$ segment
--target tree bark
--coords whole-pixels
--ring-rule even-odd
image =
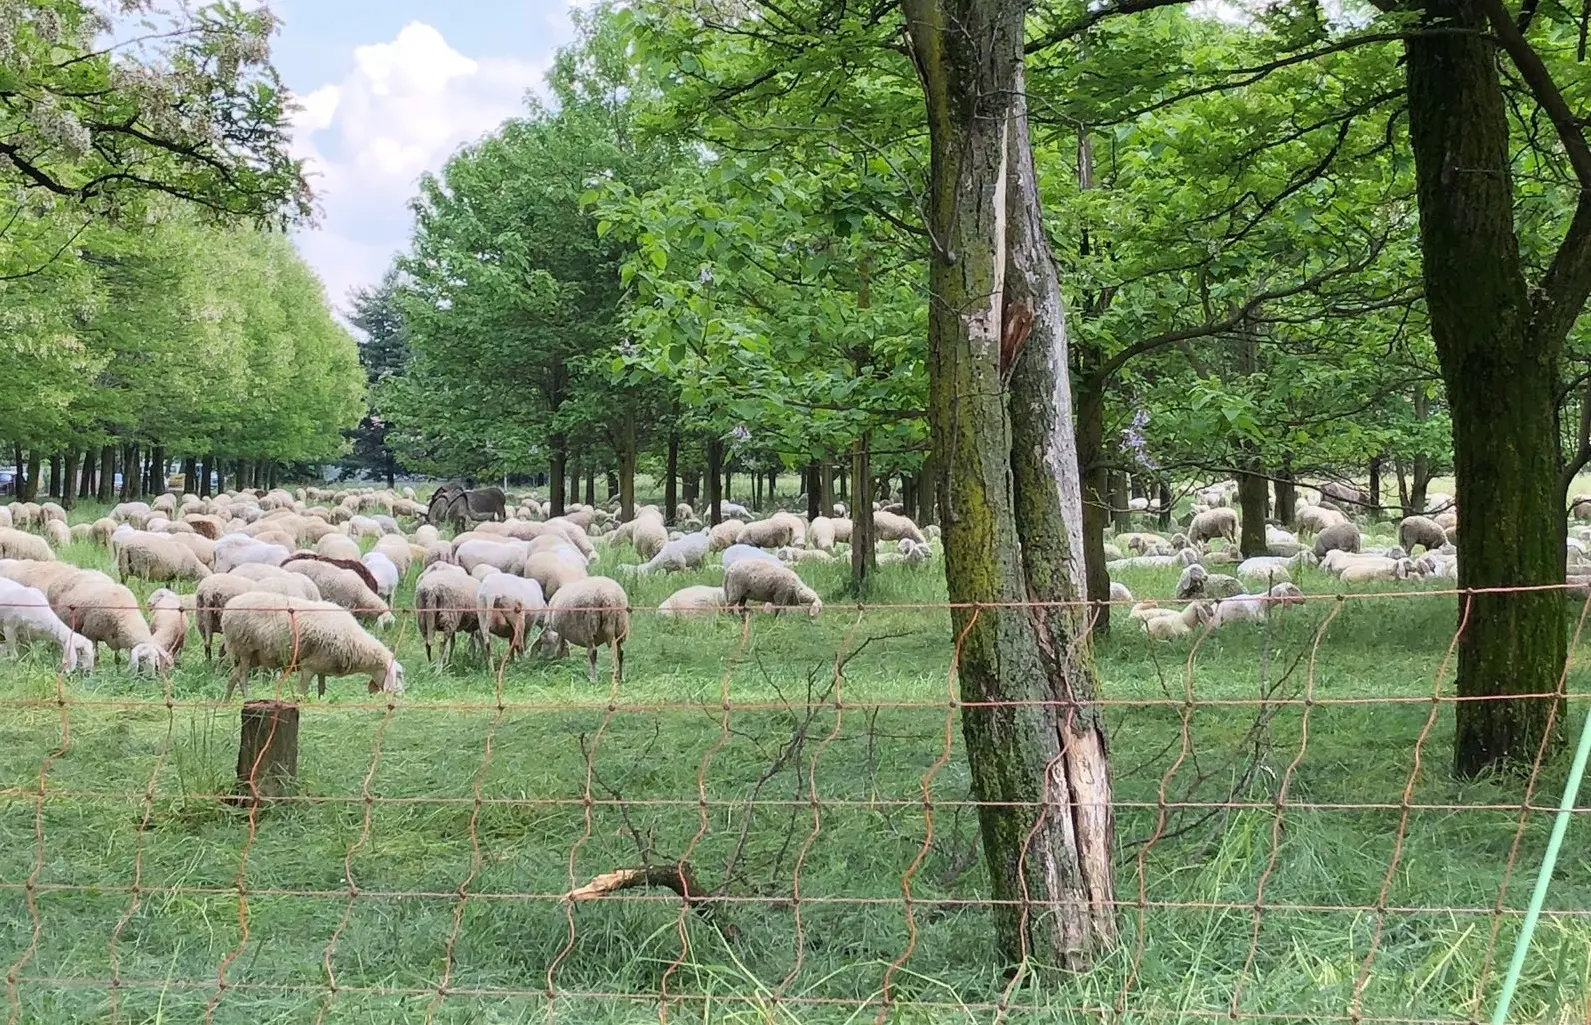
[[[153,491],[156,494],[164,493],[167,489],[167,460],[165,447],[161,445],[155,445],[151,455],[154,476]]]
[[[1169,530],[1172,524],[1173,508],[1173,496],[1169,482],[1162,478],[1158,483],[1158,495],[1159,505],[1158,526],[1162,531]]]
[[[49,484],[48,493],[51,498],[59,499],[63,496],[62,475],[62,459],[59,454],[55,454],[50,457],[49,464]]]
[[[1412,461],[1409,493],[1405,515],[1421,515],[1426,509],[1428,488],[1432,475],[1431,459],[1428,453],[1422,451],[1416,453]],[[1429,398],[1422,383],[1416,387],[1414,398],[1414,412],[1416,420],[1423,422],[1429,418]]]
[[[1405,39],[1409,130],[1415,162],[1427,307],[1451,409],[1458,499],[1467,521],[1484,527],[1466,534],[1458,581],[1461,589],[1562,584],[1566,527],[1559,491],[1560,457],[1555,395],[1562,337],[1542,337],[1531,330],[1532,310],[1515,234],[1507,120],[1494,47],[1481,0],[1426,0],[1424,22],[1444,30],[1414,33]],[[1461,698],[1503,698],[1462,701],[1456,707],[1454,768],[1463,777],[1501,766],[1529,767],[1544,744],[1548,755],[1562,747],[1562,719],[1555,699],[1516,697],[1557,691],[1566,656],[1563,596],[1553,591],[1469,595],[1459,640],[1457,690]]]
[[[620,502],[620,519],[627,522],[635,518],[635,479],[637,464],[637,448],[635,427],[633,417],[627,414],[623,419],[618,457],[619,465],[617,475],[616,488]],[[666,514],[672,517],[672,509]]]
[[[1268,555],[1266,536],[1267,505],[1269,494],[1268,481],[1256,472],[1238,472],[1237,477],[1241,519],[1240,550],[1245,558]]]
[[[220,464],[219,458],[213,453],[201,461],[199,468],[199,488],[197,493],[201,498],[211,497],[213,490],[212,481]]]
[[[198,473],[197,460],[194,456],[185,456],[182,461],[183,489],[184,493],[197,494],[198,486],[197,477]]]
[[[296,705],[276,701],[248,701],[242,708],[240,740],[236,770],[238,798],[247,803],[255,803],[291,795],[297,787],[299,709]]]
[[[563,434],[553,434],[549,440],[550,451],[549,462],[549,498],[552,516],[562,516],[566,510],[565,497],[566,493],[567,441]]]
[[[1369,506],[1368,514],[1372,520],[1380,520],[1383,510],[1381,498],[1382,494],[1382,477],[1384,462],[1383,457],[1378,455],[1369,461],[1368,487]]]
[[[113,501],[115,497],[114,477],[119,448],[113,443],[108,443],[100,449],[100,466],[97,495],[97,501],[103,504],[107,504]]]
[[[141,475],[139,471],[139,444],[130,443],[123,446],[121,457],[121,465],[122,483],[120,497],[124,501],[141,499]]]
[[[679,503],[678,482],[678,468],[679,440],[677,431],[671,430],[668,435],[665,476],[664,503],[665,522],[671,525],[676,522],[676,509]]]
[[[1076,441],[1082,490],[1082,527],[1087,599],[1091,602],[1092,629],[1101,636],[1109,635],[1111,626],[1109,611],[1110,587],[1105,548],[1105,539],[1110,521],[1108,470],[1105,465],[1103,446],[1103,393],[1090,372],[1091,364],[1096,363],[1097,350],[1090,346],[1082,352],[1083,370],[1077,383],[1077,406]]]
[[[1081,968],[1116,937],[1111,870],[1113,827],[1104,728],[1093,702],[1094,674],[1086,645],[1078,643],[1087,618],[1072,608],[1008,603],[1076,600],[1084,579],[1080,480],[1072,427],[1063,304],[1044,234],[1027,123],[1023,63],[1025,4],[1011,0],[903,0],[912,53],[925,95],[930,137],[930,417],[941,490],[947,580],[963,701],[963,731],[979,816],[992,890],[997,946],[1008,964],[1030,955],[1045,963]]]
[[[68,450],[64,457],[62,467],[62,486],[60,500],[63,507],[68,510],[75,508],[78,496],[78,487],[79,467],[82,453],[74,447]]]
[[[722,522],[721,489],[723,479],[722,458],[724,453],[721,439],[714,437],[709,439],[706,444],[706,467],[705,478],[707,491],[706,500],[708,507],[708,517],[706,522],[712,525],[716,525]]]
[[[822,508],[822,491],[819,465],[816,460],[811,460],[803,472],[807,503],[807,515],[809,521],[816,519],[819,515],[826,516],[830,515],[830,511]]]
[[[1274,488],[1275,492],[1275,515],[1279,522],[1290,530],[1296,522],[1296,512],[1297,492],[1290,466],[1285,465],[1275,472]]]
[[[40,484],[41,462],[41,453],[35,448],[27,451],[24,484],[22,500],[30,502],[37,500]]]
[[[97,465],[98,457],[98,448],[90,447],[83,452],[79,481],[76,486],[78,499],[86,500],[92,498],[95,492],[95,484],[94,471]]]
[[[595,506],[595,484],[596,472],[594,466],[586,468],[585,477],[584,504],[588,506]]]
[[[833,516],[836,503],[834,491],[834,475],[830,460],[826,458],[819,461],[818,483],[820,498],[820,505],[823,515]]]
[[[873,511],[870,443],[868,435],[865,431],[853,442],[851,466],[852,492],[856,499],[852,513],[851,568],[851,585],[853,593],[859,598],[864,597],[872,571],[876,564],[876,552]]]
[[[1129,475],[1119,470],[1110,474],[1110,512],[1113,525],[1118,534],[1131,530],[1130,489]]]

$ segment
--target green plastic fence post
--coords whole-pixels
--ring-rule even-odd
[[[1578,794],[1591,751],[1591,713],[1583,721],[1575,756],[1560,801],[1543,861],[1520,932],[1517,938],[1507,975],[1491,1020],[1493,1025],[1505,1025],[1545,898],[1550,885],[1550,881]]]

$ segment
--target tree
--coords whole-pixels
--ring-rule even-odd
[[[343,465],[384,475],[390,487],[395,487],[398,461],[387,441],[389,424],[381,409],[381,396],[387,381],[404,373],[409,354],[398,296],[402,280],[396,267],[389,269],[378,286],[359,289],[352,297],[353,312],[349,320],[363,335],[359,343],[359,353],[371,395],[371,406],[352,433],[352,452]]]

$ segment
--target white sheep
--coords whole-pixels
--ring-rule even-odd
[[[1313,552],[1316,558],[1323,560],[1333,551],[1358,552],[1362,543],[1362,537],[1356,525],[1345,520],[1327,527],[1319,532],[1314,541]]]
[[[18,529],[0,528],[0,559],[24,559],[38,561],[51,561],[55,559],[55,554],[46,540],[39,536]]]
[[[734,544],[723,550],[722,565],[725,571],[741,561],[760,561],[781,564],[777,556],[761,548],[753,546]]]
[[[463,632],[471,643],[478,641],[478,617],[475,604],[480,583],[458,566],[439,562],[426,567],[416,584],[415,597],[417,619],[428,662],[433,661],[433,642],[445,661],[451,662],[457,634]]]
[[[152,642],[167,654],[174,666],[186,641],[189,624],[187,611],[180,596],[168,588],[160,588],[151,594],[148,601]]]
[[[224,641],[236,664],[227,684],[226,700],[240,684],[246,700],[248,672],[255,667],[299,672],[301,693],[307,694],[311,676],[316,680],[318,694],[325,695],[325,677],[368,674],[370,693],[385,692],[395,697],[404,694],[403,668],[387,648],[366,632],[348,611],[331,602],[319,602],[263,591],[246,593],[229,600],[221,616]]]
[[[43,536],[52,548],[58,549],[72,542],[71,530],[64,521],[51,519],[45,521],[42,527]]]
[[[683,588],[673,593],[660,604],[659,613],[662,617],[679,619],[696,618],[710,618],[725,610],[724,588],[705,585],[696,585]]]
[[[509,640],[508,657],[511,661],[526,648],[527,631],[541,619],[547,605],[540,585],[535,581],[489,569],[478,585],[476,608],[479,637],[486,656],[490,659],[492,635],[503,637]]]
[[[219,573],[228,572],[237,567],[252,563],[279,566],[289,558],[292,553],[290,549],[284,546],[261,542],[247,535],[229,534],[224,536],[216,543],[214,570]]]
[[[807,538],[809,547],[831,553],[836,542],[834,522],[830,517],[818,516],[810,524],[807,529]]]
[[[900,564],[915,566],[924,564],[931,559],[932,549],[928,544],[915,542],[909,538],[903,538],[898,541],[897,551],[880,554],[875,558],[879,565]]]
[[[1201,543],[1217,538],[1223,538],[1232,543],[1237,543],[1239,526],[1237,512],[1231,508],[1217,507],[1198,514],[1190,522],[1187,533],[1193,543]]]
[[[722,551],[736,544],[739,536],[746,525],[744,521],[737,519],[727,519],[709,529],[709,545],[710,551]]]
[[[388,555],[380,551],[372,551],[364,556],[361,561],[377,582],[377,594],[390,603],[394,594],[402,579],[402,573]]]
[[[1208,622],[1213,614],[1208,603],[1201,601],[1195,601],[1180,612],[1161,610],[1161,614],[1152,616],[1143,620],[1143,626],[1148,636],[1157,640],[1170,640],[1188,636],[1196,626]]]
[[[516,541],[493,541],[474,539],[454,546],[453,561],[467,572],[482,564],[489,565],[501,571],[517,575],[522,573],[527,557],[530,553],[527,543]]]
[[[908,539],[924,546],[928,541],[916,524],[906,516],[880,510],[874,513],[873,520],[874,538],[879,541],[896,541]]]
[[[1134,597],[1128,588],[1124,584],[1114,581],[1110,582],[1110,601],[1113,603],[1129,603],[1134,601]]]
[[[1442,548],[1447,542],[1446,533],[1442,526],[1427,516],[1408,516],[1399,523],[1398,533],[1399,545],[1410,553],[1419,545],[1429,551]]]
[[[645,574],[661,571],[666,572],[680,572],[700,567],[709,551],[709,537],[706,531],[691,532],[664,544],[648,562],[632,567],[630,571]]]
[[[797,562],[831,563],[835,561],[835,557],[829,552],[821,549],[808,549],[786,546],[776,550],[775,555],[780,561],[788,563]]]
[[[314,600],[322,600],[318,588],[308,577],[258,564],[241,567],[235,572],[214,574],[200,583],[195,593],[195,623],[204,646],[206,660],[212,659],[213,638],[221,633],[221,614],[228,599],[250,591],[267,591]]]
[[[623,662],[623,643],[630,630],[629,601],[623,587],[613,579],[599,576],[580,579],[561,588],[548,604],[548,622],[538,642],[543,649],[552,652],[554,657],[564,657],[570,643],[588,650],[588,680],[596,682],[597,648],[604,644],[610,647],[616,682],[622,682]]]
[[[158,647],[131,591],[105,574],[95,571],[81,570],[55,582],[47,592],[53,610],[68,626],[97,644],[103,643],[112,650],[114,660],[119,662],[121,651],[128,651],[130,663],[135,672],[153,672],[170,667],[171,663],[165,651]]]
[[[772,604],[777,612],[786,607],[807,606],[811,618],[817,618],[822,608],[821,598],[795,572],[776,560],[745,558],[735,562],[725,570],[724,591],[726,605],[740,610],[743,616],[747,613],[747,602],[753,601]]]
[[[741,530],[735,541],[736,545],[756,547],[762,549],[775,549],[793,545],[793,532],[788,519],[773,517],[746,524]]]
[[[394,618],[386,602],[369,587],[361,575],[350,569],[345,569],[334,564],[310,558],[295,558],[283,564],[282,569],[308,577],[319,589],[322,599],[330,601],[342,607],[364,621],[374,620],[379,629],[386,629],[393,624]]]
[[[67,673],[92,670],[95,658],[95,643],[87,637],[71,629],[51,608],[45,594],[37,588],[27,586],[0,577],[0,637],[9,656],[16,656],[20,641],[48,638],[61,649],[64,669]]]
[[[136,578],[151,582],[166,583],[185,579],[199,581],[210,575],[210,571],[191,548],[175,539],[141,535],[123,540],[117,549],[116,564],[118,575],[122,580]]]
[[[1414,563],[1406,558],[1396,560],[1376,557],[1370,557],[1356,560],[1343,567],[1338,576],[1343,583],[1360,583],[1364,582],[1402,580],[1418,574]]]
[[[315,545],[315,550],[318,554],[334,558],[357,560],[361,558],[361,549],[359,545],[354,539],[342,534],[327,534],[318,539]]]
[[[1303,593],[1296,585],[1289,582],[1275,583],[1266,593],[1251,595],[1240,595],[1221,599],[1216,603],[1211,622],[1213,628],[1241,621],[1263,622],[1267,619],[1270,608],[1275,605],[1299,604],[1304,601]]]

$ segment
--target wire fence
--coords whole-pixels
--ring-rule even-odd
[[[1094,641],[1114,782],[1117,941],[1081,973],[996,962],[992,911],[1019,903],[993,891],[978,830],[1024,802],[980,800],[962,749],[962,713],[998,706],[1014,720],[1051,701],[965,702],[957,689],[961,645],[946,603],[827,606],[819,623],[794,615],[662,621],[654,608],[634,608],[623,675],[591,686],[580,667],[463,652],[447,667],[426,664],[409,608],[383,638],[410,667],[408,692],[303,699],[293,730],[302,765],[294,791],[253,801],[262,754],[240,759],[237,703],[220,700],[227,667],[189,651],[155,682],[101,669],[83,677],[33,666],[0,692],[0,951],[6,962],[7,1023],[30,1021],[675,1021],[1237,1020],[1447,1023],[1489,1018],[1524,916],[1568,763],[1544,741],[1521,773],[1468,782],[1450,778],[1457,706],[1453,674],[1478,593],[1453,590],[1313,596],[1302,606],[1271,605],[1267,619],[1153,642],[1118,608],[1111,638]],[[1512,1020],[1591,1020],[1591,860],[1572,853],[1553,881]],[[1581,636],[1591,601],[1564,602],[1571,657],[1554,690],[1509,699],[1548,699],[1548,738],[1563,736],[1586,691]],[[963,609],[962,622],[1031,612],[1014,604]],[[294,700],[295,667],[276,671],[275,700]]]

